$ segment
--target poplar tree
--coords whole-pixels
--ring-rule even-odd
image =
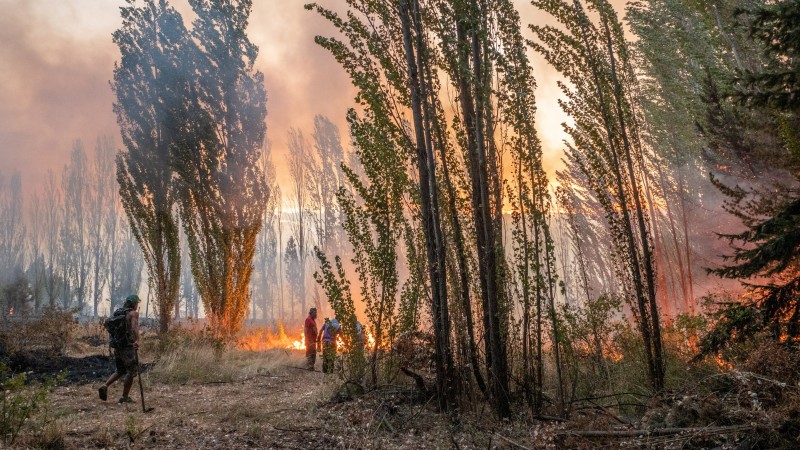
[[[421,222],[425,241],[431,312],[436,349],[437,387],[439,406],[444,410],[455,410],[455,388],[450,338],[450,322],[448,310],[444,244],[438,206],[438,191],[433,147],[431,143],[430,113],[424,60],[428,57],[428,48],[421,30],[419,2],[403,1],[396,3],[379,1],[359,2],[349,1],[350,14],[345,18],[323,8],[315,8],[345,35],[346,42],[331,38],[317,38],[318,43],[329,50],[348,72],[359,91],[357,101],[366,109],[362,118],[353,111],[349,113],[352,135],[361,136],[361,163],[369,183],[362,190],[356,185],[355,190],[362,199],[375,198],[380,202],[345,220],[345,228],[350,238],[362,240],[362,256],[373,261],[365,274],[387,288],[386,294],[396,294],[395,250],[380,256],[381,249],[393,249],[406,227],[398,227],[396,216],[404,192],[402,178],[412,169],[418,178],[414,188],[408,192],[414,207],[412,212],[414,219]],[[376,291],[375,312],[386,311],[373,316],[382,321],[394,303],[385,303],[389,298],[382,289]],[[379,232],[377,242],[370,242],[360,237],[372,226]],[[382,161],[385,168],[368,166]],[[352,183],[356,172],[347,174]],[[348,220],[357,225],[348,230]]]
[[[92,265],[90,222],[89,203],[92,173],[85,148],[81,140],[76,140],[73,144],[73,148],[70,154],[70,163],[64,167],[62,178],[62,187],[64,194],[64,207],[67,214],[62,225],[62,243],[65,252],[64,256],[67,263],[67,271],[69,279],[76,302],[81,314],[85,312],[86,302],[90,294],[90,283],[89,278]],[[71,296],[66,300],[71,301]]]
[[[142,250],[159,318],[159,332],[167,332],[178,295],[180,276],[180,256],[177,215],[175,208],[177,198],[172,167],[172,148],[178,140],[177,123],[185,102],[189,86],[184,55],[189,35],[179,13],[164,0],[144,0],[141,4],[135,0],[127,0],[127,6],[120,8],[123,24],[113,35],[113,41],[120,49],[121,59],[115,66],[112,88],[116,97],[114,108],[126,151],[117,155],[116,168],[121,200],[134,236]]]
[[[343,244],[342,222],[342,213],[336,201],[336,196],[339,188],[344,185],[345,179],[342,167],[344,160],[344,153],[338,128],[326,117],[317,114],[314,118],[313,144],[314,154],[311,163],[310,180],[311,202],[316,205],[318,212],[315,219],[315,225],[318,243],[321,249],[333,252],[340,252]]]
[[[57,266],[59,255],[59,231],[63,219],[61,203],[61,194],[57,184],[55,174],[52,170],[48,170],[45,180],[43,192],[43,205],[44,251],[46,255],[45,261],[46,269],[44,277],[44,288],[49,308],[55,307],[60,292],[59,271]]]
[[[17,275],[16,272],[22,268],[24,257],[25,232],[23,210],[22,178],[18,171],[14,171],[8,181],[0,171],[0,282],[5,281],[6,277],[10,279]]]
[[[662,352],[660,313],[656,296],[656,277],[649,219],[644,201],[643,175],[643,153],[635,103],[631,104],[631,95],[635,88],[635,80],[623,31],[614,10],[606,0],[593,0],[586,4],[599,15],[599,23],[592,22],[579,0],[574,0],[571,5],[566,2],[536,1],[532,3],[557,19],[565,30],[552,26],[531,26],[538,39],[531,44],[558,70],[567,77],[574,87],[561,86],[568,100],[561,104],[565,111],[575,119],[575,126],[564,125],[573,142],[568,145],[568,157],[586,175],[586,180],[602,205],[609,223],[617,251],[619,268],[634,299],[634,311],[643,341],[650,382],[655,392],[664,389],[664,360]]]
[[[196,46],[188,47],[183,55],[193,63],[193,76],[189,99],[178,121],[181,127],[180,140],[175,146],[174,166],[179,179],[180,212],[189,247],[192,271],[215,337],[226,340],[240,330],[250,304],[250,284],[257,236],[261,229],[268,193],[265,179],[258,163],[266,131],[266,94],[263,74],[253,68],[259,50],[248,38],[246,32],[252,7],[252,1],[189,0],[196,17],[191,34]]]
[[[410,197],[413,220],[403,231],[411,282],[425,281],[425,288],[430,289],[429,305],[436,350],[437,391],[440,408],[455,411],[457,391],[453,349],[460,345],[461,354],[469,363],[478,388],[490,399],[500,417],[510,417],[508,347],[513,311],[511,281],[503,243],[503,156],[507,148],[505,136],[519,136],[512,146],[520,156],[527,186],[525,202],[532,209],[530,225],[535,225],[541,264],[532,268],[540,285],[545,313],[552,307],[554,275],[552,244],[545,226],[548,203],[538,141],[533,128],[533,79],[524,56],[524,43],[519,32],[519,18],[511,2],[402,0],[398,1],[349,1],[347,17],[311,4],[344,35],[344,39],[318,38],[348,72],[359,91],[357,101],[366,111],[358,125],[369,125],[380,138],[364,142],[370,146],[382,146],[406,157],[397,168],[414,181]],[[415,314],[408,310],[416,291],[403,288],[401,298],[410,302],[401,306],[402,323],[415,323]],[[446,82],[455,92],[454,111],[444,109]],[[369,177],[371,191],[379,181],[385,186],[392,182],[388,177]],[[486,358],[481,365],[476,343],[483,339]],[[424,254],[416,250],[417,242],[425,246]],[[421,231],[422,239],[408,234]],[[473,310],[481,319],[473,322]],[[363,146],[362,151],[378,152]]]

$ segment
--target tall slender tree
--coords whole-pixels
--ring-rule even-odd
[[[91,264],[91,295],[93,316],[97,317],[99,308],[108,282],[110,263],[109,258],[110,246],[114,244],[115,237],[109,226],[108,217],[116,214],[117,205],[111,201],[115,199],[110,192],[114,190],[114,152],[113,141],[108,137],[99,137],[95,149],[92,174],[89,184],[89,191],[87,197],[87,230],[88,234],[87,243]]]
[[[291,127],[288,132],[288,144],[289,154],[287,158],[290,176],[292,181],[289,194],[293,209],[291,227],[298,260],[297,271],[299,281],[293,294],[300,303],[300,314],[306,314],[306,272],[308,245],[310,241],[309,228],[309,189],[313,157],[311,153],[311,145],[300,130]]]
[[[246,35],[252,1],[189,0],[196,17],[191,35],[197,47],[187,47],[184,56],[190,58],[193,64],[191,94],[179,122],[181,126],[180,141],[174,148],[174,166],[179,177],[180,207],[182,221],[189,245],[192,271],[214,333],[218,338],[228,339],[240,330],[250,304],[250,285],[257,236],[262,226],[263,214],[268,197],[267,187],[258,162],[266,131],[266,94],[263,74],[253,68],[259,50]]]
[[[71,293],[75,295],[76,306],[81,314],[85,313],[86,301],[89,295],[89,277],[92,264],[92,256],[89,246],[89,234],[88,230],[89,220],[87,208],[89,196],[91,172],[85,147],[80,140],[75,140],[70,155],[70,163],[63,168],[62,187],[64,194],[65,219],[62,223],[62,243],[69,282],[73,288]],[[65,298],[65,305],[72,301]]]
[[[159,329],[162,333],[168,330],[177,298],[180,279],[180,256],[177,215],[175,208],[177,198],[172,167],[172,148],[178,140],[178,122],[185,105],[190,85],[188,77],[186,48],[189,44],[189,36],[180,14],[164,0],[127,0],[127,6],[120,8],[123,24],[112,36],[121,53],[121,59],[115,66],[112,88],[116,96],[114,107],[126,151],[119,154],[116,161],[117,181],[120,187],[120,197],[132,231],[143,253],[159,316]]]
[[[21,172],[15,171],[8,181],[0,172],[0,280],[10,279],[16,276],[18,271],[22,269],[24,263],[25,249],[25,232]]]
[[[631,94],[636,87],[624,33],[612,7],[606,0],[589,1],[588,6],[598,13],[600,23],[593,23],[579,0],[574,0],[571,5],[565,2],[532,2],[559,20],[566,30],[550,26],[532,26],[539,40],[532,43],[554,67],[564,74],[576,88],[572,89],[562,85],[568,100],[561,105],[575,120],[575,125],[566,127],[575,145],[569,145],[568,157],[580,168],[603,207],[620,257],[620,267],[628,281],[628,287],[635,299],[635,311],[643,341],[650,381],[655,391],[664,389],[664,361],[662,353],[660,315],[656,297],[656,279],[654,257],[641,173],[643,155],[635,107],[631,102]]]

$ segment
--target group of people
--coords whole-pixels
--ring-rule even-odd
[[[140,301],[138,296],[132,295],[125,300],[124,305],[113,313],[112,318],[118,318],[123,326],[121,335],[116,338],[112,332],[110,345],[113,350],[116,369],[115,373],[102,385],[98,389],[98,393],[101,400],[107,400],[108,388],[119,379],[123,379],[123,391],[119,403],[126,403],[134,402],[129,396],[134,378],[138,373],[139,323],[138,308]],[[322,327],[318,330],[316,321],[317,317],[317,308],[311,308],[305,321],[304,332],[306,351],[306,368],[311,371],[315,370],[316,356],[321,348],[322,356],[322,373],[333,373],[337,349],[337,338],[342,326],[337,319],[325,318]],[[359,344],[363,347],[365,343],[362,324],[356,322]]]
[[[337,338],[341,328],[341,324],[334,317],[333,319],[325,318],[322,327],[318,330],[316,321],[317,317],[317,309],[313,307],[310,309],[304,325],[304,335],[306,351],[306,368],[311,371],[315,370],[316,357],[321,347],[322,359],[322,373],[333,373],[335,360],[337,351]],[[358,321],[356,323],[359,344],[363,347],[364,343],[363,327]]]

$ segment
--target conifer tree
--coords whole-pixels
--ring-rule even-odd
[[[711,271],[719,276],[744,281],[752,294],[749,301],[725,307],[719,313],[720,319],[700,344],[704,353],[716,352],[732,340],[743,340],[769,326],[774,338],[794,340],[800,338],[800,244],[800,192],[796,185],[763,191],[743,189],[737,186],[732,188],[715,179],[715,183],[727,196],[726,209],[741,220],[748,229],[740,233],[720,235],[733,243],[733,255],[725,257],[733,263]],[[746,105],[754,109],[774,114],[787,126],[778,133],[782,148],[791,156],[781,161],[781,168],[791,171],[796,180],[800,180],[800,136],[797,131],[800,120],[800,105],[798,101],[797,62],[800,51],[800,4],[789,1],[761,7],[747,13],[750,18],[750,35],[766,47],[765,55],[771,59],[765,69],[758,73],[746,73],[737,96]],[[748,280],[769,277],[767,284]]]

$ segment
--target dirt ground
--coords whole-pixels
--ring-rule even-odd
[[[63,434],[65,448],[195,448],[228,449],[251,448],[304,449],[330,448],[361,449],[477,448],[488,449],[553,448],[553,425],[541,424],[530,426],[523,423],[503,424],[492,418],[492,413],[483,406],[471,411],[462,411],[460,424],[453,428],[446,416],[436,412],[434,405],[412,402],[401,393],[409,386],[387,387],[345,402],[332,401],[342,382],[337,376],[302,370],[303,356],[299,351],[273,350],[246,355],[246,369],[233,380],[168,384],[159,382],[146,370],[143,375],[146,408],[155,408],[146,414],[142,412],[138,388],[135,382],[131,396],[137,404],[117,404],[122,388],[120,381],[109,389],[109,402],[98,400],[97,387],[112,370],[109,364],[104,372],[95,367],[102,355],[86,356],[93,366],[89,377],[84,370],[81,378],[69,378],[52,392],[50,410]],[[69,362],[80,364],[79,358]]]
[[[136,404],[117,404],[123,385],[121,381],[110,387],[107,403],[99,400],[97,389],[114,370],[103,340],[75,338],[64,356],[53,356],[46,348],[0,353],[0,359],[15,373],[26,372],[31,380],[47,379],[66,369],[66,375],[49,396],[49,406],[24,427],[13,448],[185,449],[491,449],[702,448],[795,448],[800,427],[799,382],[779,383],[779,372],[795,373],[797,366],[788,362],[775,374],[758,367],[747,367],[751,372],[720,373],[703,378],[709,386],[692,388],[651,402],[643,418],[623,418],[603,407],[575,409],[567,422],[548,416],[531,419],[519,397],[515,397],[515,419],[510,422],[499,421],[485,400],[462,397],[457,421],[438,411],[435,401],[419,395],[413,380],[399,373],[378,388],[346,400],[340,375],[304,370],[304,351],[277,348],[261,351],[237,350],[215,351],[211,344],[178,339],[163,348],[154,336],[142,342],[142,376],[147,412],[143,412],[137,382],[130,393]],[[630,435],[631,431],[669,428],[680,429],[679,434]],[[761,357],[772,368],[789,359],[782,352],[773,358]],[[599,437],[580,434],[581,430],[612,433]],[[420,371],[431,383],[434,374]],[[759,404],[746,403],[755,397]]]

